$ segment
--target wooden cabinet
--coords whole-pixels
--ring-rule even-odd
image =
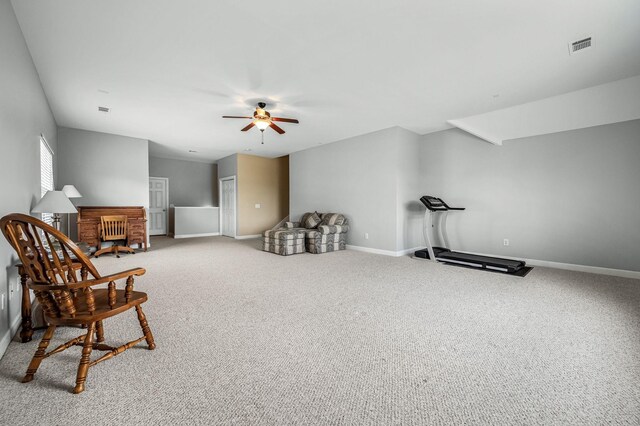
[[[99,229],[101,216],[118,215],[126,215],[128,219],[128,245],[138,244],[138,248],[144,247],[145,252],[147,250],[146,213],[145,207],[137,206],[126,206],[122,207],[118,206],[79,206],[77,223],[78,229],[78,240],[96,248],[100,248],[100,234]]]
[[[139,249],[144,245],[146,252],[146,220],[143,221],[138,219],[131,219],[128,223],[128,241],[129,245],[138,244]]]
[[[86,221],[81,224],[78,224],[78,241],[87,243],[90,246],[98,246],[100,237],[99,236],[99,221],[91,220],[93,221]]]

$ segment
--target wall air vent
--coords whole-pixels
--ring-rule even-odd
[[[108,113],[110,110],[110,108],[101,106],[99,106],[98,109],[99,113],[100,112]]]
[[[592,38],[590,37],[589,37],[569,43],[569,53],[572,54],[592,47]]]

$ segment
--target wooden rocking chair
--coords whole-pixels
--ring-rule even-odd
[[[101,216],[100,233],[101,241],[112,241],[113,245],[106,248],[99,248],[94,255],[96,258],[105,253],[115,253],[116,257],[120,258],[119,251],[126,251],[135,255],[134,249],[128,246],[128,223],[127,216]],[[119,245],[117,241],[124,241],[124,245]]]
[[[76,383],[73,393],[79,393],[84,390],[89,367],[116,356],[145,339],[149,350],[155,349],[154,339],[141,306],[147,299],[147,294],[133,290],[134,276],[143,275],[146,271],[141,267],[105,276],[100,275],[90,260],[68,237],[40,220],[21,214],[11,214],[0,219],[0,229],[17,253],[29,278],[28,285],[33,290],[43,309],[48,326],[39,346],[28,367],[23,383],[31,381],[43,359],[74,346],[82,346],[82,353],[77,373]],[[103,320],[127,311],[134,307],[144,336],[118,347],[113,347],[102,343],[104,339]],[[50,351],[45,352],[57,326],[61,325],[83,325],[87,327],[87,333],[65,343]],[[90,356],[93,349],[108,352],[91,362]],[[124,290],[117,290],[115,280],[127,279]],[[92,288],[107,283],[107,288]]]

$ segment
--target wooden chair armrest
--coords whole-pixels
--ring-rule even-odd
[[[128,270],[105,276],[95,279],[83,281],[75,283],[71,283],[64,285],[35,284],[31,283],[28,285],[34,290],[39,291],[62,290],[76,290],[107,283],[113,281],[134,276],[142,276],[147,271],[143,268],[134,268],[129,270]]]

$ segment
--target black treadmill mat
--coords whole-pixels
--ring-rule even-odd
[[[526,266],[515,272],[506,272],[469,266],[465,265],[450,263],[440,262],[443,264],[449,266],[469,269],[474,270],[489,272],[505,275],[515,276],[520,277],[524,277],[534,268],[532,267]]]

